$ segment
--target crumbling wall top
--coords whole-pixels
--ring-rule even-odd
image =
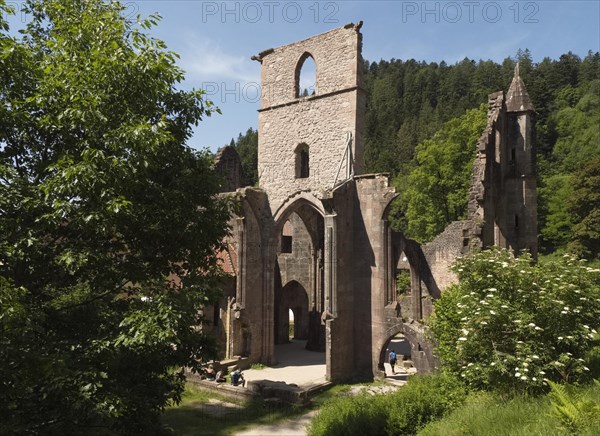
[[[298,70],[307,56],[312,57],[316,65],[316,96],[329,94],[345,90],[363,86],[363,62],[361,54],[362,36],[360,32],[361,22],[355,24],[351,23],[347,25],[294,43],[263,51],[257,56],[251,58],[261,63],[261,77],[262,89],[261,110],[288,103],[298,99],[297,90]],[[335,52],[335,56],[330,55]]]

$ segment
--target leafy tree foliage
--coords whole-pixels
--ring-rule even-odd
[[[546,381],[575,382],[586,379],[590,372],[585,362],[586,354],[600,342],[600,270],[589,267],[585,263],[567,255],[560,260],[532,266],[530,256],[524,255],[516,259],[509,251],[493,249],[459,260],[454,267],[460,282],[443,293],[441,299],[436,302],[436,311],[429,322],[444,368],[462,379],[470,386],[487,389],[534,391],[547,389]]]
[[[573,193],[567,204],[575,223],[572,229],[572,233],[568,247],[570,251],[582,257],[593,259],[600,257],[600,157],[596,157],[574,174],[573,181]]]
[[[592,220],[594,215],[587,212],[578,215],[570,205],[571,194],[577,189],[577,202],[590,205],[590,211],[597,207],[597,200],[600,190],[600,186],[591,180],[588,186],[584,188],[580,184],[588,182],[581,179],[579,172],[590,163],[596,161],[600,155],[600,131],[597,124],[600,119],[600,80],[596,79],[578,87],[566,86],[559,92],[555,101],[556,109],[551,115],[549,121],[558,135],[552,153],[546,161],[542,159],[540,187],[540,229],[542,246],[547,251],[558,249],[575,250],[578,255],[595,257],[599,252],[591,247],[599,244],[597,231],[595,236],[587,224],[580,225],[583,219]],[[576,242],[582,234],[575,231],[575,227],[584,232],[588,232],[586,247]]]
[[[554,113],[552,117],[558,137],[553,149],[553,159],[566,171],[573,171],[580,168],[581,164],[590,160],[599,154],[600,136],[600,130],[597,125],[600,120],[600,80],[595,80],[584,87],[576,88],[568,86],[561,91],[557,100],[558,111]]]
[[[597,124],[600,117],[597,102],[600,94],[596,83],[600,75],[600,53],[589,52],[583,60],[569,51],[557,60],[546,58],[537,64],[533,62],[531,53],[526,49],[517,51],[515,58],[507,58],[500,64],[490,61],[474,61],[467,58],[453,65],[395,59],[365,64],[365,81],[368,92],[367,105],[365,161],[368,172],[391,172],[397,192],[404,198],[410,188],[409,176],[419,164],[416,144],[422,144],[442,128],[443,124],[462,115],[466,110],[476,108],[486,101],[489,93],[508,89],[517,60],[520,64],[520,70],[537,112],[537,143],[540,178],[539,226],[542,238],[542,250],[547,252],[567,248],[575,221],[564,199],[572,189],[573,172],[600,152]],[[397,230],[406,231],[411,225],[405,206],[396,205],[393,220]],[[416,232],[422,240],[430,239],[438,230],[432,229],[425,238],[423,229]],[[424,223],[420,222],[412,225],[422,229]],[[442,214],[440,209],[432,213]]]
[[[538,198],[540,206],[545,209],[542,213],[545,218],[540,230],[540,236],[546,247],[550,252],[567,245],[572,235],[572,230],[573,222],[572,215],[567,208],[569,200],[572,195],[572,178],[569,174],[559,173],[547,177],[543,180],[543,184],[538,188]]]
[[[171,401],[179,401],[184,379],[181,366],[197,367],[199,358],[210,356],[213,343],[198,331],[200,308],[214,297],[218,268],[214,255],[227,231],[228,203],[215,199],[219,183],[206,153],[196,153],[185,145],[193,126],[213,110],[200,91],[183,92],[176,89],[184,74],[175,64],[176,55],[166,50],[164,43],[145,34],[159,19],[155,16],[137,23],[126,18],[122,3],[86,0],[27,1],[25,5],[32,18],[20,40],[7,35],[4,21],[0,33],[0,336],[0,433],[84,434],[92,431],[157,434],[159,412]]]
[[[232,138],[230,145],[234,146],[240,158],[245,178],[248,185],[252,186],[258,184],[258,131],[251,128],[249,128],[244,135],[240,133],[235,141]]]
[[[400,201],[393,210],[393,214],[398,215],[405,213],[407,220],[406,235],[423,242],[430,240],[443,230],[452,221],[465,218],[467,206],[467,196],[475,155],[475,146],[486,124],[486,107],[482,105],[479,109],[469,110],[462,116],[450,121],[432,137],[417,146],[416,165],[408,177],[408,185]]]

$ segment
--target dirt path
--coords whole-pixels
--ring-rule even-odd
[[[273,424],[263,425],[247,430],[235,433],[234,436],[302,436],[307,435],[307,427],[310,422],[317,412],[315,409],[299,417],[293,419],[281,421]]]

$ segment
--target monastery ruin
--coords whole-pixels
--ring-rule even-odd
[[[535,112],[517,69],[508,93],[500,92],[488,96],[488,124],[478,143],[469,197],[468,220],[451,223],[433,242],[421,245],[392,230],[386,216],[396,194],[385,174],[363,174],[366,93],[363,80],[362,38],[360,21],[283,47],[265,50],[252,58],[261,64],[262,95],[258,117],[259,133],[258,163],[259,187],[244,187],[239,158],[232,146],[219,151],[216,166],[227,178],[225,191],[235,198],[237,209],[230,222],[232,231],[225,251],[219,255],[229,276],[224,286],[224,297],[219,306],[205,310],[207,326],[221,340],[224,358],[247,356],[252,363],[276,364],[275,345],[289,341],[289,310],[294,314],[294,338],[307,340],[306,349],[326,353],[326,378],[332,382],[383,378],[383,364],[388,343],[401,332],[411,344],[411,358],[418,371],[432,371],[437,364],[421,322],[432,312],[432,302],[455,278],[449,267],[456,258],[475,247],[498,246],[537,254],[535,138]],[[315,94],[302,97],[300,87],[300,71],[309,57],[317,64]],[[410,270],[411,292],[397,299],[396,274],[401,269]]]

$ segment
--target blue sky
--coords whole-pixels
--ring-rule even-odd
[[[152,30],[152,35],[163,39],[170,49],[180,54],[180,64],[187,72],[184,88],[205,88],[210,98],[222,111],[222,115],[217,114],[201,122],[189,144],[196,148],[208,147],[215,150],[249,128],[257,126],[258,92],[261,65],[249,58],[266,49],[293,42],[352,22],[363,21],[363,57],[370,61],[408,59],[453,63],[464,58],[501,61],[508,56],[514,56],[519,48],[531,50],[535,62],[547,56],[555,59],[570,50],[583,58],[589,50],[600,51],[600,1],[485,1],[470,0],[425,2],[421,1],[288,1],[284,0],[246,1],[152,0],[132,1],[122,0],[131,16],[158,13],[163,17],[158,27]]]

